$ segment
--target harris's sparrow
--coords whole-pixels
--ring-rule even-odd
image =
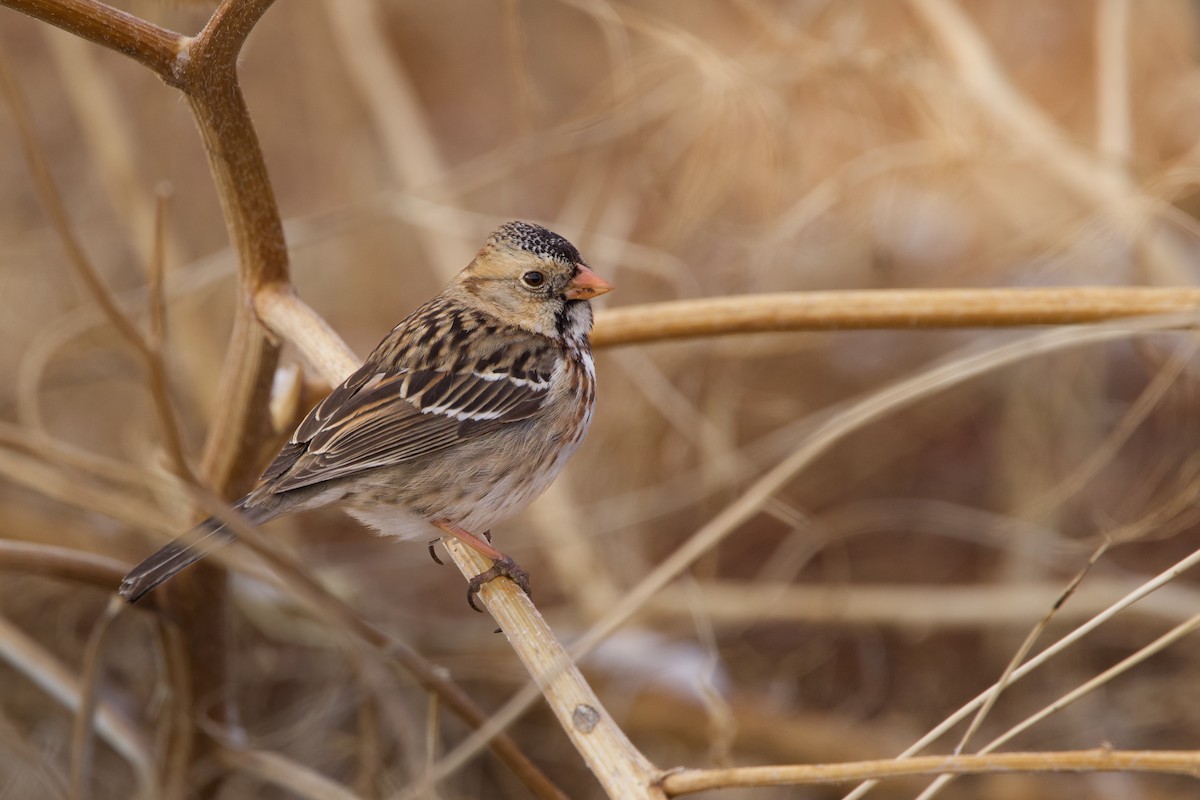
[[[470,264],[444,290],[397,325],[358,369],[311,411],[263,474],[261,484],[234,504],[246,520],[257,525],[285,513],[337,504],[382,534],[407,539],[428,537],[430,523],[494,560],[494,567],[471,581],[468,600],[484,581],[503,573],[524,584],[524,575],[509,558],[473,533],[486,534],[492,525],[520,511],[547,488],[586,434],[593,412],[595,375],[588,336],[594,319],[589,300],[613,288],[590,270],[572,243],[542,226],[513,221],[494,231]],[[212,517],[136,566],[123,580],[119,593],[132,603],[198,559],[217,542],[233,537]]]

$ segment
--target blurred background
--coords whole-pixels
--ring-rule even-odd
[[[1198,249],[1200,97],[1196,3],[1174,0],[761,1],[680,2],[289,0],[270,9],[243,51],[240,74],[285,221],[298,290],[361,355],[463,265],[495,225],[514,217],[540,221],[574,240],[596,271],[619,287],[600,306],[757,292],[905,287],[1193,284]],[[1198,547],[1196,341],[1168,334],[1041,356],[939,393],[841,439],[582,664],[632,740],[660,767],[826,762],[891,757],[996,680],[1062,591],[1105,539],[1113,543],[1035,645],[1035,651]],[[598,354],[599,405],[591,436],[554,489],[529,512],[494,532],[499,545],[530,571],[538,606],[569,643],[688,537],[800,445],[832,413],[963,349],[1000,345],[1028,332],[910,331],[759,335],[610,349]],[[187,502],[162,479],[166,461],[143,372],[76,279],[38,201],[8,107],[0,115],[0,538],[58,545],[134,563],[191,521]],[[235,266],[201,146],[184,99],[134,62],[0,8],[0,40],[86,252],[133,314],[143,314],[156,192],[170,192],[167,342],[171,389],[194,464],[219,402],[216,387],[232,320]],[[237,680],[247,742],[305,764],[369,797],[389,797],[466,733],[408,680],[371,670],[252,568],[234,581]],[[423,546],[382,542],[336,511],[279,520],[267,530],[362,614],[442,666],[487,710],[503,704],[527,677],[491,620],[466,609],[460,575],[432,564]],[[10,653],[42,653],[78,678],[85,642],[109,595],[73,582],[0,571],[0,798],[65,798],[72,718]],[[1187,638],[1016,738],[1006,749],[1194,749],[1200,733],[1199,646]],[[1193,615],[1200,596],[1186,573],[1004,693],[972,741],[978,747]],[[148,613],[119,619],[104,659],[102,693],[150,743],[162,740],[162,658]],[[1166,777],[1087,775],[961,778],[940,795],[957,798],[1184,798],[1196,784]],[[603,796],[549,713],[539,705],[513,728],[514,739],[573,798]],[[503,766],[485,753],[440,787],[442,798],[528,796]],[[198,32],[211,5],[124,0],[116,5],[178,31]],[[129,797],[135,783],[124,759],[98,744],[92,796]],[[293,797],[215,761],[220,798]],[[710,792],[711,798],[840,798],[845,786]],[[883,784],[871,797],[917,797],[925,781]]]

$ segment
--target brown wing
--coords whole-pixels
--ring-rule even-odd
[[[500,426],[530,418],[540,409],[549,388],[550,370],[520,370],[521,378],[508,371],[462,372],[424,369],[383,372],[369,362],[315,407],[263,475],[277,493],[402,462],[450,447]]]

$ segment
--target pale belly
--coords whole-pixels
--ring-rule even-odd
[[[489,452],[462,453],[458,469],[449,468],[439,458],[432,466],[414,469],[403,482],[380,476],[345,499],[346,512],[382,535],[408,540],[426,540],[438,534],[430,524],[431,520],[446,521],[478,536],[520,512],[545,491],[561,471],[583,437],[583,430],[564,446],[552,441],[538,442],[515,431],[505,441],[489,443]],[[498,448],[512,448],[502,458],[494,451]]]

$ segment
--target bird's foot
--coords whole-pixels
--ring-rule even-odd
[[[531,596],[531,592],[527,572],[506,555],[501,554],[499,558],[494,559],[492,567],[476,575],[470,579],[468,587],[468,604],[476,611],[482,613],[482,609],[475,603],[475,597],[483,585],[498,577],[506,577],[513,581],[526,595]]]

